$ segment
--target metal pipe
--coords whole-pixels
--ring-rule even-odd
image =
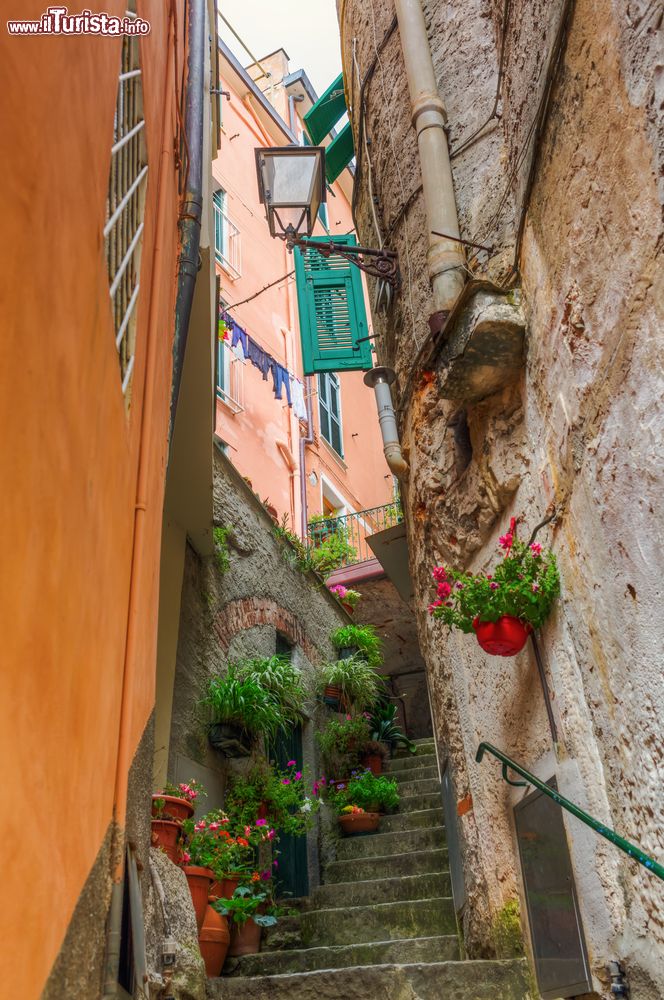
[[[396,417],[392,402],[390,386],[395,379],[395,374],[391,369],[383,367],[377,367],[366,373],[364,380],[364,384],[374,389],[385,458],[388,466],[395,476],[401,480],[407,478],[409,467],[403,455],[399,439]]]
[[[439,95],[421,0],[394,0],[411,100],[412,120],[417,134],[429,244],[427,259],[430,283],[432,287],[435,312],[444,314],[441,319],[446,317],[463,287],[465,262],[462,246],[457,241],[460,235],[447,138],[445,107]],[[450,238],[440,237],[440,232],[449,234]]]
[[[187,78],[185,101],[185,129],[189,153],[186,189],[178,224],[180,232],[180,252],[178,260],[177,289],[173,351],[173,368],[170,411],[169,446],[172,442],[195,286],[199,265],[199,257],[203,191],[204,103],[207,97],[205,90],[206,20],[205,0],[189,0]]]

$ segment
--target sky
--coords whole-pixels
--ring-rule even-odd
[[[341,72],[339,32],[335,0],[247,0],[222,0],[218,8],[258,59],[280,48],[284,48],[289,55],[291,73],[303,68],[320,96]],[[222,22],[221,37],[243,65],[248,65],[252,60]]]

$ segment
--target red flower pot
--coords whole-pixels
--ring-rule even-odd
[[[232,898],[234,892],[238,887],[240,883],[240,876],[233,876],[227,875],[223,879],[213,881],[210,890],[210,897],[228,899]]]
[[[355,606],[343,601],[341,603],[344,608],[347,612],[348,614],[352,616],[354,614]]]
[[[208,900],[209,888],[214,876],[211,870],[207,868],[196,866],[181,866],[184,872],[188,883],[196,916],[197,926],[200,934],[205,915]]]
[[[227,918],[218,913],[212,906],[208,905],[206,909],[202,926],[199,935],[199,946],[205,964],[206,974],[210,979],[220,976],[230,942],[230,932]],[[210,895],[209,900],[214,899]]]
[[[363,766],[368,767],[374,776],[378,777],[382,774],[383,766],[383,761],[381,755],[372,753],[363,755],[362,760]]]
[[[256,819],[267,819],[268,815],[268,803],[264,801],[261,801],[257,809],[256,814]]]
[[[338,821],[342,831],[345,836],[350,836],[354,835],[374,832],[378,827],[380,820],[380,815],[377,813],[366,812],[362,813],[353,813],[343,814],[338,816]]]
[[[184,799],[167,795],[152,795],[152,816],[162,818],[166,817],[176,822],[180,822],[189,818],[194,814],[194,806],[188,801]],[[164,805],[159,815],[157,803],[162,801]]]
[[[167,856],[174,864],[178,864],[180,859],[180,853],[178,843],[181,833],[180,823],[168,820],[156,819],[151,820],[151,842],[152,846],[162,849]]]
[[[339,708],[341,704],[342,692],[340,687],[332,685],[327,685],[325,688],[323,698],[324,702],[329,706],[333,708]]]
[[[512,616],[504,615],[495,622],[483,622],[476,618],[473,623],[479,645],[487,652],[493,655],[504,656],[514,656],[522,650],[532,629],[530,624]]]
[[[244,955],[259,953],[262,928],[250,917],[246,922],[241,925],[233,923],[231,929],[229,950],[228,955],[234,957]]]

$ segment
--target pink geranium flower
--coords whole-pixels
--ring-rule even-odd
[[[182,863],[187,864],[191,861],[191,857],[189,853],[185,851],[182,855]]]
[[[435,566],[432,572],[433,579],[437,582],[442,582],[446,579],[447,575],[445,568],[442,566]]]
[[[499,537],[499,545],[507,552],[509,552],[512,546],[514,539],[513,535],[509,532],[504,535]]]
[[[301,779],[302,777],[302,773],[301,771],[297,771],[295,774],[295,780],[297,781]]]
[[[265,819],[257,819],[256,822],[256,826],[258,827],[262,827],[267,825],[267,820]]]
[[[290,785],[290,779],[286,778],[284,778],[281,783],[284,785]]]
[[[530,549],[534,556],[539,556],[542,551],[542,544],[534,542],[530,545]]]
[[[292,760],[287,763],[288,768],[289,767],[293,767],[296,765],[296,761],[294,760]]]
[[[443,599],[448,598],[450,594],[452,589],[450,584],[445,581],[438,584],[437,591],[438,597]]]

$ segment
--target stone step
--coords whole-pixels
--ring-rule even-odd
[[[336,850],[336,860],[340,860],[381,856],[396,852],[407,850],[414,852],[436,848],[446,845],[445,832],[442,825],[430,828],[422,828],[405,832],[399,830],[390,832],[378,832],[374,834],[347,837],[338,842]]]
[[[451,934],[457,932],[452,897],[438,897],[407,901],[390,902],[366,906],[349,907],[342,912],[337,909],[317,910],[302,914],[302,941],[307,946],[339,945]]]
[[[426,767],[436,766],[436,759],[435,754],[427,754],[425,755],[415,755],[404,758],[393,758],[386,761],[383,767],[383,770],[389,777],[398,772]]]
[[[437,791],[440,797],[440,785],[436,772],[435,776],[422,779],[401,781],[398,785],[398,789],[400,796],[408,796],[424,794],[429,794]]]
[[[285,949],[297,948],[302,946],[301,913],[296,916],[288,916],[280,917],[276,925],[263,929],[262,940],[262,951],[281,951]],[[283,900],[282,904],[287,907],[291,905],[289,900]]]
[[[419,811],[438,808],[443,804],[439,786],[435,793],[421,793],[410,795],[402,795],[400,799],[399,809],[399,813],[404,814]]]
[[[400,949],[398,956],[393,956],[391,964],[334,967],[333,963],[318,970],[267,977],[259,975],[254,978],[225,978],[208,980],[207,993],[209,1000],[296,1000],[413,1000],[524,1000],[531,997],[526,960],[484,961],[434,961],[427,964],[420,962],[410,964]]]
[[[398,830],[405,831],[413,831],[420,828],[430,828],[444,825],[443,809],[441,807],[412,811],[403,813],[399,812],[388,815],[384,815],[381,819],[380,828],[381,834]]]
[[[357,858],[349,860],[339,860],[328,863],[325,868],[324,884],[351,882],[418,874],[435,873],[448,870],[448,859],[446,847],[440,849],[419,851],[375,857]]]
[[[451,880],[448,872],[440,872],[389,878],[328,884],[314,889],[309,904],[309,909],[345,909],[349,907],[371,905],[402,900],[414,900],[435,897],[449,897],[451,893]]]
[[[416,781],[421,781],[431,779],[435,780],[436,784],[439,785],[437,767],[433,766],[428,766],[423,768],[413,769],[398,773],[392,773],[387,776],[390,778],[395,778],[398,783],[399,789]]]

